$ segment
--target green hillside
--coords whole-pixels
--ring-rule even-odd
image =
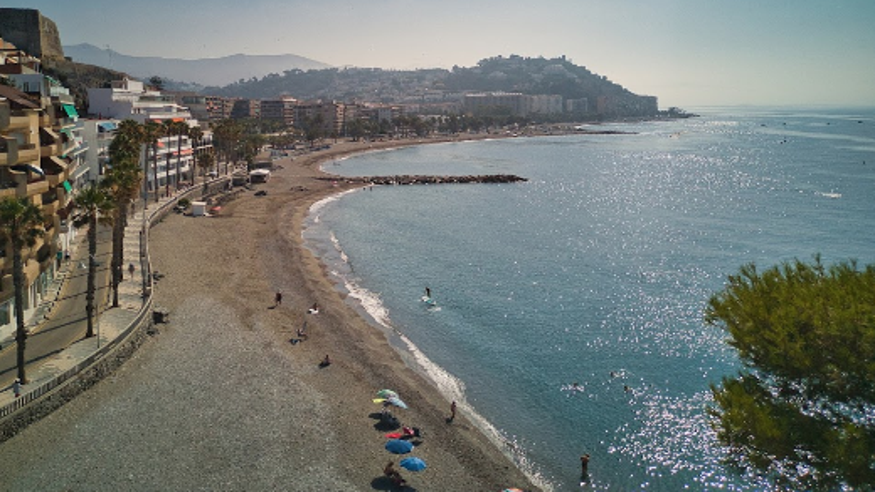
[[[515,92],[532,95],[540,94],[561,95],[565,99],[587,99],[594,112],[599,99],[611,99],[610,110],[604,111],[612,116],[652,116],[655,111],[655,98],[634,94],[620,85],[590,71],[585,67],[575,65],[563,57],[551,59],[512,56],[483,59],[474,68],[455,67],[451,70],[439,69],[403,71],[361,68],[337,68],[305,71],[293,70],[237,82],[224,87],[208,87],[202,92],[221,96],[262,99],[287,95],[300,99],[353,100],[389,103],[408,102],[442,93],[451,98],[465,91]]]

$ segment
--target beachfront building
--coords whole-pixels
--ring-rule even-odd
[[[209,96],[205,96],[206,109],[209,121],[221,120],[230,118],[233,109],[234,101],[233,99],[217,96]]]
[[[549,115],[558,114],[562,114],[564,111],[563,97],[559,95],[552,95],[540,94],[538,95],[529,95],[525,97],[526,104],[527,104],[525,115],[532,114]]]
[[[82,137],[87,145],[83,167],[87,168],[90,176],[103,176],[108,168],[109,162],[109,146],[116,133],[118,121],[110,119],[96,119],[90,118],[81,120],[82,126]]]
[[[288,96],[283,96],[278,99],[266,99],[260,101],[261,115],[262,119],[282,121],[284,125],[291,127],[295,124],[295,108],[298,102],[296,99]]]
[[[89,114],[97,115],[98,119],[109,118],[117,121],[131,119],[140,123],[153,122],[167,125],[171,122],[182,122],[191,127],[199,126],[187,108],[178,104],[175,96],[152,90],[146,88],[142,82],[125,78],[119,81],[113,81],[110,88],[88,88]],[[167,131],[155,142],[154,149],[157,153],[149,155],[148,161],[142,163],[146,180],[146,189],[151,193],[169,193],[171,187],[177,188],[181,183],[190,181],[193,173],[193,156],[195,149],[187,133],[172,129]]]
[[[517,116],[525,115],[527,106],[525,100],[525,96],[521,93],[489,92],[491,93],[471,93],[463,95],[463,109],[467,114],[479,115],[501,113]]]
[[[488,92],[490,93],[470,93],[463,96],[463,112],[474,115],[499,115],[504,114],[512,116],[525,116],[533,114],[545,115],[560,114],[564,112],[564,101],[562,96],[542,94],[536,95],[527,95],[520,93]]]
[[[577,99],[567,99],[565,102],[565,112],[570,113],[577,114],[581,115],[589,113],[590,109],[589,106],[589,102],[587,98],[581,98]]]
[[[342,134],[344,121],[344,111],[345,107],[343,103],[333,101],[327,102],[320,100],[315,101],[299,102],[294,106],[294,127],[302,129],[309,125],[316,124],[320,124],[320,131],[326,136],[338,136]]]
[[[256,99],[239,99],[234,101],[231,116],[232,119],[240,119],[261,118],[261,101]]]
[[[210,114],[208,110],[207,96],[191,92],[176,92],[174,94],[178,105],[187,108],[191,114],[193,118],[199,121],[209,121],[210,117]]]
[[[14,56],[4,56],[0,68],[0,78],[5,79],[0,86],[0,199],[9,197],[28,200],[43,211],[45,234],[37,240],[34,246],[23,251],[25,272],[24,313],[26,319],[31,317],[55,276],[64,251],[69,243],[65,221],[72,207],[73,188],[70,178],[75,171],[78,141],[74,132],[78,116],[69,92],[55,81],[35,71],[39,63],[24,53]],[[0,327],[15,325],[11,245],[7,244],[0,248]]]

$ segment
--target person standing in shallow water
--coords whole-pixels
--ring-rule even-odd
[[[585,454],[580,457],[581,465],[581,481],[585,481],[589,479],[588,468],[588,464],[590,460],[590,454]]]

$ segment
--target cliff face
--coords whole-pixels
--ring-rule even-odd
[[[31,55],[41,58],[63,58],[64,54],[58,29],[54,21],[41,15],[38,10],[31,9],[0,8],[0,37]]]

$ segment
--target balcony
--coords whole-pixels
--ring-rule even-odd
[[[40,127],[40,133],[41,151],[40,158],[46,158],[52,156],[61,154],[62,152],[61,137],[48,127]]]
[[[45,178],[41,178],[37,180],[29,181],[26,186],[27,193],[25,194],[28,196],[32,196],[37,194],[41,194],[47,192],[50,188],[50,184]]]
[[[18,146],[18,162],[31,162],[39,160],[40,156],[40,149],[37,148],[36,144],[22,144]]]
[[[69,178],[68,167],[67,163],[58,157],[52,156],[50,157],[45,157],[41,159],[41,166],[47,180],[51,186],[57,186]]]
[[[15,138],[4,136],[0,136],[0,165],[15,165],[18,161],[18,144]]]
[[[4,106],[0,104],[0,123],[6,122],[6,126],[0,126],[6,129],[12,130],[29,129],[33,126],[38,126],[37,112],[30,112],[23,110],[11,110],[8,105]]]
[[[55,201],[47,203],[43,203],[42,208],[41,208],[44,215],[49,216],[54,216],[59,209],[60,202],[56,199]]]
[[[0,129],[5,129],[9,127],[11,114],[11,109],[8,102],[2,101],[0,104]]]

